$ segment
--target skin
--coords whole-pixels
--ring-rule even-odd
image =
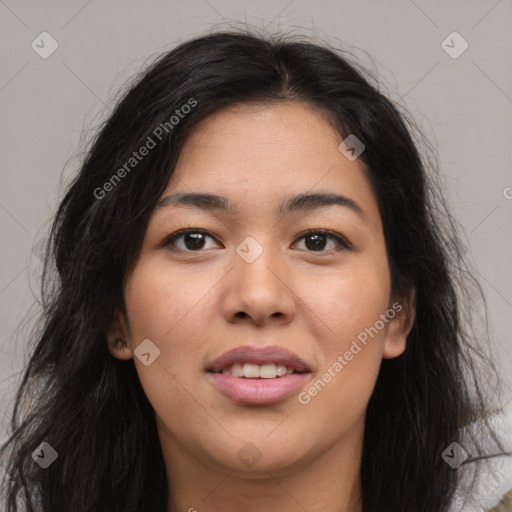
[[[240,207],[237,214],[174,205],[154,210],[137,262],[126,281],[125,294],[127,317],[117,311],[108,334],[110,353],[124,361],[133,357],[140,381],[154,409],[172,497],[168,511],[267,511],[361,511],[359,475],[366,408],[383,358],[397,357],[404,351],[414,315],[412,293],[406,297],[392,297],[389,267],[380,215],[376,200],[360,160],[350,161],[337,149],[343,138],[316,108],[299,102],[283,102],[264,105],[234,105],[212,115],[197,125],[185,144],[174,173],[162,198],[173,192],[207,192],[226,196]],[[205,372],[206,364],[231,349],[243,345],[284,347],[301,356],[312,370],[302,391],[306,390],[346,351],[361,332],[373,325],[397,301],[403,307],[308,404],[301,404],[295,395],[274,405],[247,406],[232,401],[210,383]],[[278,216],[275,210],[284,197],[307,192],[335,192],[349,197],[361,207],[364,218],[347,207],[336,205]],[[186,227],[207,229],[203,248],[196,249],[182,237],[175,242],[176,250],[160,245],[168,235]],[[317,251],[304,231],[323,228],[334,231],[352,243],[348,250],[328,236]],[[160,356],[146,367],[132,351],[147,337],[161,350]],[[249,264],[235,250],[248,235],[254,238],[264,251]],[[251,468],[246,467],[236,454],[248,441],[257,447],[262,457]]]

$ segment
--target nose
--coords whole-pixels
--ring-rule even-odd
[[[251,237],[247,243],[242,243],[233,254],[233,269],[228,275],[224,284],[225,288],[222,312],[228,322],[250,321],[259,326],[269,322],[289,323],[292,319],[296,310],[291,270],[282,254],[272,247],[269,237],[260,236],[257,240]]]

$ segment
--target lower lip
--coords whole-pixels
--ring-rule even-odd
[[[270,379],[254,378],[242,378],[229,374],[208,372],[211,382],[225,395],[238,403],[254,405],[271,404],[280,402],[295,394],[303,385],[309,373],[295,373]]]

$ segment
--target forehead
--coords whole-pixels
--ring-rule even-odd
[[[191,157],[191,152],[204,158],[204,152],[208,152],[212,159],[235,162],[240,165],[246,159],[251,159],[254,168],[293,162],[297,163],[308,154],[308,160],[322,156],[324,160],[332,155],[333,149],[337,150],[341,137],[329,122],[326,114],[311,105],[301,102],[284,101],[265,104],[252,103],[231,105],[207,117],[196,126],[186,141],[182,153],[182,160]]]
[[[276,102],[268,104],[237,104],[223,109],[209,116],[196,125],[184,144],[175,169],[163,197],[175,192],[208,192],[228,197],[234,205],[256,209],[272,204],[272,208],[282,203],[284,197],[318,191],[342,194],[362,206],[369,216],[378,215],[376,201],[361,160],[349,161],[339,149],[342,137],[319,109],[308,104],[297,102]]]

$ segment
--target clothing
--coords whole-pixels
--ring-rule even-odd
[[[512,490],[508,493],[507,493],[498,506],[492,509],[490,512],[508,512],[512,511]]]
[[[461,481],[449,512],[483,512],[487,510],[498,512],[512,512],[512,455],[502,455],[484,460],[460,466],[461,476]],[[494,429],[506,452],[512,454],[512,400],[499,412],[488,419]],[[498,452],[497,447],[488,433],[482,433],[477,436],[488,454],[494,454]],[[469,484],[474,473],[476,463],[480,465],[480,474],[472,492],[468,492]],[[482,427],[478,422],[468,426],[468,431],[478,434]],[[466,442],[462,441],[463,446],[469,454],[472,444],[469,440]]]

